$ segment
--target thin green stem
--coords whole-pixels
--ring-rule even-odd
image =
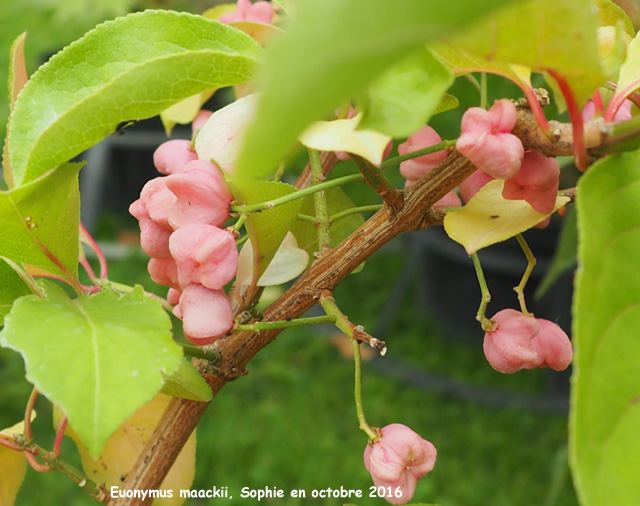
[[[376,212],[384,206],[381,204],[373,204],[371,205],[361,206],[348,209],[342,211],[337,213],[330,216],[330,221],[332,224],[340,220],[353,214],[368,212]],[[314,216],[302,214],[298,214],[296,217],[297,220],[311,223],[316,224],[317,220]]]
[[[354,337],[354,333],[357,329],[341,311],[338,306],[331,292],[327,290],[323,290],[320,299],[320,304],[326,313],[335,317],[335,326],[349,337],[352,343],[354,356],[354,378],[355,382],[354,389],[354,395],[356,412],[360,430],[366,433],[371,443],[380,438],[380,434],[368,424],[365,417],[362,399],[362,363],[360,346],[360,342]]]
[[[527,258],[528,265],[518,286],[514,287],[514,290],[517,294],[522,313],[527,316],[532,316],[534,315],[527,310],[524,293],[524,289],[528,281],[533,269],[536,264],[536,259],[528,244],[521,233],[515,236]]]
[[[300,221],[304,221],[315,225],[317,222],[317,218],[314,216],[303,214],[298,214],[297,216],[296,214],[296,219]]]
[[[395,166],[404,161],[428,154],[453,148],[457,142],[457,138],[452,140],[445,140],[440,143],[403,155],[387,159],[380,165],[380,170],[384,170],[391,167]]]
[[[273,208],[279,205],[284,204],[333,187],[345,185],[350,183],[363,182],[365,178],[360,174],[355,174],[330,180],[295,192],[273,200],[248,205],[242,204],[237,204],[230,207],[231,211],[241,213],[251,213]]]
[[[322,316],[301,318],[268,322],[257,322],[250,324],[236,324],[233,330],[263,331],[312,325],[328,323],[334,323],[336,319],[335,316],[327,315]]]
[[[478,255],[475,252],[472,256],[473,263],[475,268],[481,291],[481,302],[475,319],[480,322],[483,330],[488,331],[495,329],[492,321],[486,317],[486,309],[491,299],[491,295],[488,288]]]
[[[249,241],[249,235],[247,234],[242,237],[236,240],[236,246],[240,246],[246,242],[248,239]]]
[[[331,225],[328,212],[328,205],[325,191],[314,193],[314,208],[317,221],[318,251],[321,255],[326,250],[331,248],[331,240],[330,229]],[[324,181],[324,176],[320,156],[318,150],[308,149],[312,179],[312,186],[316,186],[320,184]]]
[[[214,364],[220,361],[220,357],[219,353],[215,350],[208,350],[201,347],[187,344],[183,343],[176,343],[182,348],[184,355],[197,358],[203,359],[208,361]]]
[[[45,463],[47,470],[56,470],[69,478],[91,495],[103,503],[107,495],[105,490],[95,482],[87,477],[87,475],[52,453],[47,451],[35,443],[24,440],[20,441],[18,437],[16,441],[22,445],[25,452],[25,456],[29,454],[34,457],[40,457]]]
[[[476,89],[478,93],[482,92],[480,83],[477,79],[473,74],[464,74],[463,77],[467,79]]]
[[[237,237],[241,228],[242,228],[245,222],[248,217],[248,213],[241,213],[236,221],[233,226],[229,227],[236,237]]]
[[[376,212],[384,206],[381,204],[374,204],[372,205],[362,206],[344,210],[333,215],[331,215],[330,219],[332,223],[351,215],[366,212]]]
[[[487,75],[484,71],[480,75],[480,107],[484,109],[488,109],[488,96]]]

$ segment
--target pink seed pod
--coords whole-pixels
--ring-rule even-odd
[[[442,162],[450,154],[450,150],[443,150],[401,162],[400,165],[400,172],[406,179],[415,181],[421,178]],[[436,131],[432,127],[425,125],[417,132],[408,137],[406,141],[398,145],[398,153],[402,156],[412,152],[432,146],[441,143],[442,139]]]
[[[179,303],[180,295],[181,297],[181,292],[179,289],[173,288],[169,288],[166,299],[168,303],[175,306]]]
[[[459,185],[460,194],[464,202],[468,203],[475,194],[486,184],[495,179],[480,170],[476,170]]]
[[[543,360],[541,367],[547,367],[559,371],[566,369],[571,363],[573,355],[573,351],[571,341],[565,332],[556,324],[548,320],[538,318],[537,320],[540,326],[540,331],[537,336],[533,339],[534,346]]]
[[[525,155],[519,172],[512,178],[505,181],[502,194],[505,199],[515,200],[524,199],[539,213],[546,214],[553,212],[555,206],[559,185],[559,164],[555,158],[549,158],[537,151],[527,151]]]
[[[436,460],[437,452],[432,443],[423,439],[415,432],[407,426],[400,424],[391,424],[381,429],[381,438],[367,445],[364,452],[364,463],[366,468],[371,474],[375,487],[389,487],[389,493],[385,499],[392,504],[404,504],[411,500],[414,494],[417,481],[433,469]]]
[[[137,199],[130,205],[129,209],[129,213],[137,219],[140,220],[144,218],[149,218],[149,215],[146,209],[142,203],[141,199]]]
[[[169,238],[172,231],[160,226],[155,222],[149,218],[139,218],[140,234],[140,242],[142,250],[148,255],[153,258],[163,259],[171,256],[169,248]]]
[[[463,116],[461,126],[461,135],[456,144],[458,151],[470,160],[476,167],[492,177],[498,179],[508,179],[514,176],[520,168],[524,154],[524,149],[519,138],[510,133],[515,125],[517,118],[517,114],[514,103],[507,99],[503,99],[495,102],[489,111],[476,107],[468,109]]]
[[[160,226],[169,229],[171,228],[168,221],[168,215],[169,211],[177,199],[175,195],[166,187],[166,177],[157,177],[147,182],[141,191],[140,202],[141,206],[145,209],[150,219]]]
[[[234,237],[231,232],[206,224],[189,224],[179,228],[170,236],[169,245],[172,256],[175,260],[177,265],[179,286],[184,287],[196,283],[214,290],[221,289],[234,278],[238,267],[238,253]]]
[[[211,343],[231,330],[234,324],[234,317],[230,301],[222,290],[213,290],[198,284],[193,284],[184,288],[180,296],[179,303],[173,308],[174,315],[183,320],[183,331],[186,338],[195,345],[203,346]]]
[[[270,24],[273,17],[273,8],[269,2],[261,1],[252,4],[250,0],[238,0],[236,10],[232,13],[223,15],[219,19],[220,22],[225,23],[229,23],[245,21],[253,22],[257,23]]]
[[[211,164],[215,171],[208,171],[197,169],[190,169],[184,172],[174,173],[166,178],[167,188],[175,195],[177,199],[168,212],[168,221],[173,230],[188,224],[201,223],[222,227],[229,217],[230,213],[229,206],[233,197],[221,171]]]
[[[543,358],[538,352],[532,340],[540,331],[540,325],[536,319],[513,309],[504,309],[495,314],[492,319],[497,325],[495,330],[486,332],[484,337],[483,348],[485,356],[493,368],[500,372],[510,374],[524,368],[529,369],[538,367],[543,363]]]
[[[153,155],[153,161],[154,165],[159,172],[163,174],[168,175],[181,170],[184,165],[193,160],[197,160],[197,155],[193,149],[191,141],[179,139],[163,142],[155,151]]]
[[[148,271],[152,280],[159,285],[167,286],[178,289],[179,288],[178,281],[178,275],[177,266],[175,260],[171,258],[165,258],[161,259],[155,258],[151,258],[148,263]]]
[[[213,113],[211,110],[202,109],[196,115],[192,122],[192,133],[194,134],[198,132],[202,128],[206,122],[211,116]]]

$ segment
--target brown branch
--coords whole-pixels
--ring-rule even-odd
[[[453,153],[439,166],[422,179],[404,191],[404,205],[394,214],[387,206],[376,213],[347,239],[314,263],[309,268],[286,293],[264,311],[262,321],[272,321],[298,317],[315,304],[321,289],[333,290],[348,274],[387,242],[406,231],[423,228],[428,222],[427,212],[434,203],[472,173],[476,169],[469,161],[457,153]],[[209,404],[173,398],[160,422],[123,485],[123,489],[158,489],[184,444]],[[198,359],[195,363],[212,389],[215,396],[226,383],[244,374],[247,362],[279,334],[280,330],[258,332],[242,331],[217,341],[215,347],[222,358],[215,368],[206,362]],[[113,498],[107,503],[113,506],[135,506],[151,503],[137,498]]]
[[[382,174],[379,169],[365,159],[355,155],[351,155],[352,158],[368,184],[376,191],[386,205],[390,207],[393,211],[397,211],[402,207],[403,197],[403,193],[392,185],[388,179]]]

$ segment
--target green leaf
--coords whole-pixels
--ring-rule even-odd
[[[427,49],[424,48],[390,68],[372,82],[360,102],[364,111],[364,116],[359,126],[360,129],[376,130],[390,135],[395,138],[406,137],[419,130],[437,110],[447,90],[454,80],[450,70]]]
[[[578,257],[579,266],[574,303],[574,342],[577,352],[575,357],[570,420],[570,456],[575,485],[582,506],[610,504],[618,506],[635,506],[638,502],[638,470],[640,466],[640,440],[637,435],[640,421],[640,344],[637,333],[640,326],[640,279],[638,275],[637,259],[640,246],[640,152],[635,152],[610,156],[593,165],[579,182],[577,206],[579,238]]]
[[[620,69],[620,73],[615,94],[614,97],[629,95],[632,91],[640,85],[640,35],[637,35],[630,43],[627,48],[626,58]]]
[[[71,158],[115,131],[120,123],[154,116],[175,103],[200,92],[247,81],[252,77],[262,50],[254,40],[240,31],[201,16],[167,11],[145,11],[110,21],[100,25],[53,57],[32,76],[16,102],[10,123],[9,152],[14,171],[15,184],[20,185]]]
[[[79,194],[77,174],[82,164],[65,164],[63,170],[53,171],[25,185],[7,192],[0,192],[0,255],[16,261],[30,264],[69,278],[76,275],[79,255]]]
[[[254,269],[254,278],[259,278],[266,269],[277,251],[295,219],[300,209],[301,199],[296,199],[284,204],[250,214],[245,223],[246,229],[252,243],[254,258],[254,263],[258,265],[257,274]],[[255,204],[269,201],[297,192],[296,188],[288,184],[279,182],[252,180],[233,180],[232,187],[235,199],[240,204]]]
[[[211,389],[190,362],[185,359],[181,361],[177,369],[172,373],[165,376],[165,382],[160,392],[171,396],[203,402],[207,402],[211,400],[213,396]]]
[[[0,257],[0,326],[4,325],[4,316],[9,313],[14,301],[18,298],[22,296],[31,294],[31,289],[21,277],[5,259]]]
[[[527,87],[531,88],[530,77],[530,71],[528,68],[494,60],[490,60],[445,43],[436,43],[431,47],[433,52],[457,75],[475,72],[485,72],[503,76],[511,80],[522,88]]]
[[[9,103],[11,110],[19,93],[28,80],[26,65],[24,54],[24,44],[26,36],[26,32],[22,32],[14,41],[10,48],[8,85],[9,97]],[[10,161],[8,155],[8,145],[4,142],[3,149],[3,177],[8,184],[12,186],[13,177],[13,173]]]
[[[140,287],[127,296],[105,291],[92,295],[84,295],[71,300],[62,289],[47,282],[47,299],[33,295],[19,298],[5,319],[5,326],[0,336],[0,343],[21,353],[25,361],[27,378],[37,389],[62,408],[94,458],[98,456],[109,435],[129,416],[144,403],[150,400],[163,384],[163,374],[170,374],[177,369],[182,359],[182,350],[171,338],[170,320],[157,301],[144,297]]]
[[[594,0],[528,0],[515,3],[500,11],[457,36],[452,37],[447,41],[464,51],[481,56],[486,59],[530,67],[533,71],[554,70],[566,79],[579,103],[584,103],[605,80],[600,64],[597,43],[598,12]]]
[[[298,242],[298,246],[308,252],[310,256],[310,263],[313,259],[313,253],[318,251],[318,237],[316,225],[307,221],[296,220],[291,229]],[[364,223],[364,219],[361,213],[354,213],[332,222],[330,231],[332,246],[335,247]],[[340,188],[331,188],[325,191],[327,202],[328,213],[331,216],[343,211],[354,208],[354,204],[344,191]],[[300,214],[315,216],[315,211],[313,195],[304,198],[300,210]]]
[[[493,180],[483,186],[465,206],[447,211],[444,221],[444,227],[447,234],[451,239],[463,245],[469,256],[483,248],[510,238],[531,228],[544,220],[549,215],[540,213],[533,209],[529,203],[524,200],[506,200],[502,195],[505,180]],[[557,196],[554,211],[570,202],[569,197]]]
[[[267,57],[263,88],[256,119],[247,133],[245,147],[242,151],[237,174],[247,177],[261,176],[273,171],[294,144],[297,137],[310,122],[323,119],[343,102],[364,91],[366,86],[388,69],[427,42],[460,29],[467,23],[510,1],[508,0],[458,0],[454,7],[438,0],[377,0],[325,0],[321,2],[300,2],[291,24],[282,36],[271,45]]]
[[[629,17],[622,8],[611,0],[595,0],[598,8],[598,18],[600,26],[621,26],[627,34],[634,38],[635,35],[635,30],[632,22]]]

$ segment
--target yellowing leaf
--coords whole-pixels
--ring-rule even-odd
[[[167,135],[170,135],[173,128],[176,124],[186,124],[191,123],[200,110],[202,106],[212,95],[214,91],[207,91],[189,97],[171,106],[160,113],[160,118],[165,128]]]
[[[486,184],[464,207],[447,212],[444,221],[445,230],[451,239],[463,245],[466,251],[470,255],[485,247],[508,239],[533,227],[544,220],[549,215],[536,212],[525,200],[508,200],[502,197],[503,180],[495,180]],[[556,200],[554,211],[570,202],[569,197],[559,196]]]
[[[24,430],[24,421],[21,421],[8,428],[4,429],[0,431],[0,437],[5,437],[9,439],[14,439],[13,434],[23,434]],[[32,410],[30,418],[32,422],[36,418],[36,414],[35,410]],[[5,503],[0,503],[1,505]]]
[[[26,474],[26,461],[24,455],[20,452],[12,450],[0,445],[0,503],[4,506],[13,506],[17,495]]]
[[[140,408],[130,417],[111,435],[97,460],[92,459],[87,448],[72,428],[68,425],[66,433],[77,444],[83,468],[87,476],[98,483],[104,483],[108,488],[121,485],[123,476],[127,476],[152,433],[171,399],[169,395],[157,394],[151,401]],[[161,497],[154,500],[153,506],[180,506],[186,500],[180,497],[179,490],[191,488],[195,474],[196,437],[194,432],[186,443],[160,488],[160,497],[164,491],[173,491],[172,497]],[[59,409],[54,416],[54,425],[58,425],[60,414]]]
[[[313,149],[324,151],[343,151],[357,155],[369,161],[377,166],[381,164],[385,148],[391,140],[391,136],[370,130],[356,130],[362,118],[362,113],[350,119],[341,119],[330,121],[322,121],[311,124],[300,136],[300,140],[304,145]]]
[[[26,461],[22,453],[0,445],[0,505],[5,506],[13,506],[17,495],[26,474]],[[13,426],[0,431],[0,438],[13,439],[13,435],[17,433],[23,433],[24,429],[24,422],[22,421]],[[32,410],[31,419],[35,418],[35,411]]]

